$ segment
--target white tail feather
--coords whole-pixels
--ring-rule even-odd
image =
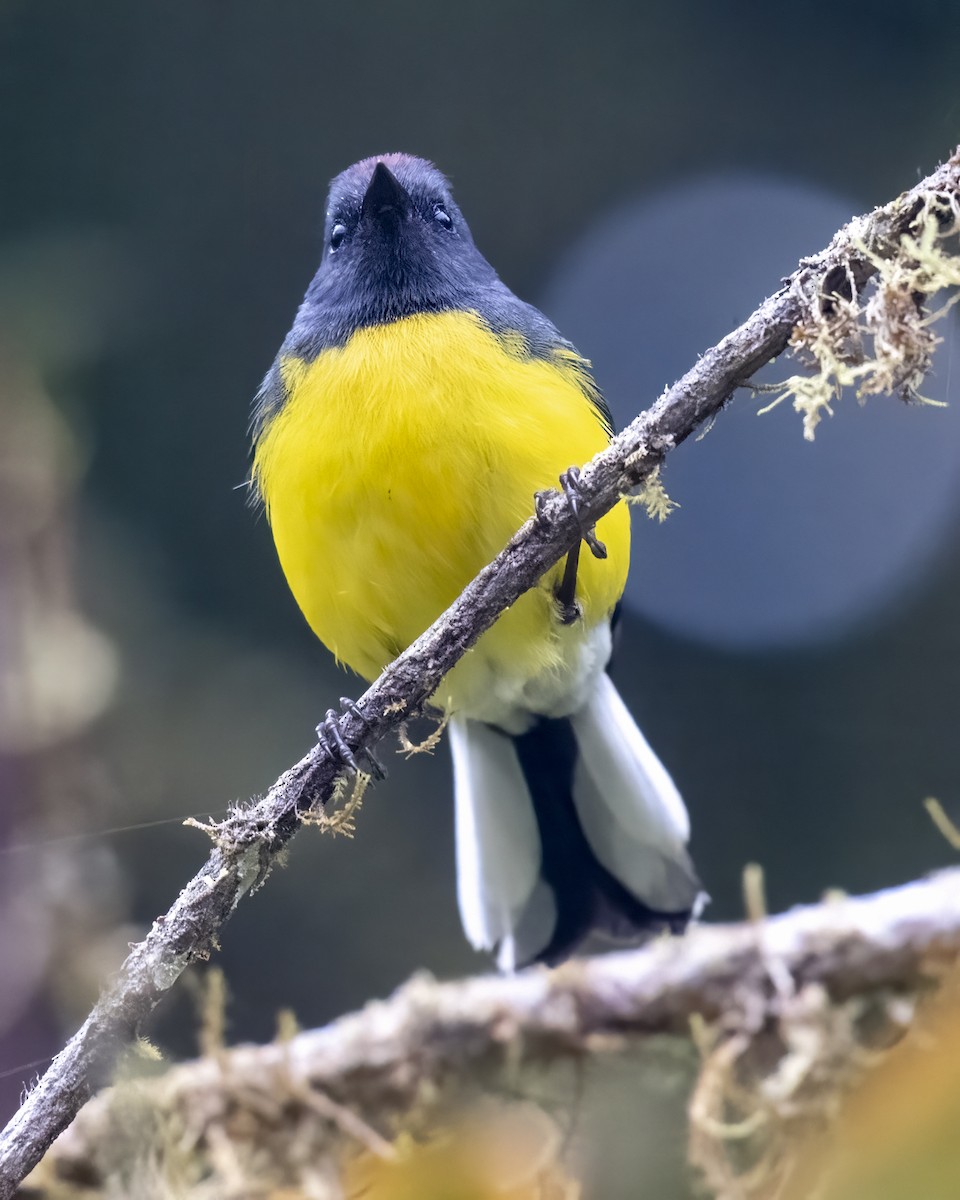
[[[689,834],[689,819],[681,797],[668,772],[647,743],[608,676],[603,673],[586,705],[571,718],[579,754],[572,793],[581,825],[595,855],[605,867],[647,906],[666,912],[678,912],[694,908],[701,890],[685,847]]]
[[[456,716],[448,724],[454,769],[458,901],[465,934],[475,948],[491,950],[500,943],[504,969],[513,968],[514,933],[537,885],[541,859],[540,841],[531,798],[511,739],[488,726]]]

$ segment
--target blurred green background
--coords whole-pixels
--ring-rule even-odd
[[[954,148],[960,127],[960,9],[954,1],[796,4],[490,2],[474,5],[235,0],[54,2],[0,3],[0,1072],[4,1112],[14,1106],[30,1062],[53,1053],[137,932],[165,908],[207,852],[203,835],[173,822],[117,832],[122,827],[215,813],[263,788],[308,747],[323,711],[361,683],[339,673],[304,625],[279,572],[265,523],[245,506],[248,407],[317,263],[327,180],[358,157],[396,149],[428,156],[450,176],[478,243],[514,290],[537,303],[579,292],[571,249],[611,214],[655,196],[706,195],[707,180],[755,177],[818,190],[852,214],[895,196]],[[625,617],[614,676],[646,732],[674,773],[692,813],[695,857],[713,898],[710,919],[736,918],[743,863],[764,863],[772,907],[815,899],[828,885],[863,891],[899,881],[951,860],[920,806],[929,793],[960,811],[960,765],[956,758],[960,509],[940,504],[935,547],[857,618],[795,638],[715,640],[630,608]],[[367,797],[354,842],[304,832],[265,889],[240,908],[222,939],[233,1037],[268,1039],[282,1005],[312,1026],[389,991],[419,967],[445,977],[486,968],[463,941],[455,908],[449,768],[444,747],[433,757],[390,761],[390,779]],[[720,289],[705,321],[673,323],[669,359],[647,355],[654,381],[616,399],[628,416],[755,305],[815,242],[795,247],[784,222],[784,257],[736,304]],[[195,1021],[185,986],[161,1014],[153,1033],[172,1055],[192,1052]],[[682,1129],[656,1132],[655,1195],[681,1195]],[[757,432],[767,465],[800,439],[798,418],[777,416]],[[709,516],[706,497],[683,487],[679,468],[665,480],[691,530]],[[686,249],[674,230],[677,275],[693,293],[719,283]],[[904,490],[928,469],[920,452],[877,467]],[[638,277],[633,353],[661,293]],[[686,462],[720,453],[723,417],[715,434],[682,450]],[[663,587],[710,590],[690,560]],[[617,1196],[634,1167],[620,1164],[602,1194]],[[616,365],[587,344],[602,381]],[[786,560],[793,543],[769,523]]]

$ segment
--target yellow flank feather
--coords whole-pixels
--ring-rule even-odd
[[[499,338],[473,313],[421,314],[355,332],[343,348],[325,350],[310,364],[288,356],[280,364],[288,399],[258,438],[253,471],[267,508],[282,568],[308,623],[337,657],[369,680],[432,623],[532,512],[534,492],[557,486],[560,472],[593,456],[609,440],[589,396],[585,362],[564,350],[549,361],[528,356],[522,337]],[[590,629],[608,619],[625,585],[629,554],[629,513],[619,504],[597,527],[610,557],[598,561],[583,547],[576,591],[585,619],[567,627],[558,622],[554,593],[562,564],[508,610],[448,677],[435,699],[447,709],[483,717],[491,680],[514,680],[519,693],[532,680],[563,676],[584,653]]]

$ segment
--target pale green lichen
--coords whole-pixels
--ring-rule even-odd
[[[625,497],[628,503],[642,507],[649,518],[662,523],[679,504],[670,498],[665,489],[660,476],[660,470],[658,466],[635,491]]]
[[[329,800],[324,805],[299,813],[302,823],[316,826],[323,832],[353,838],[356,830],[356,817],[362,805],[365,794],[372,777],[367,773],[358,770],[354,776],[343,774],[338,777]]]
[[[876,269],[876,278],[863,294],[858,293],[851,270],[844,264],[836,265],[827,275],[800,283],[804,312],[791,337],[791,349],[812,368],[810,374],[794,375],[774,387],[775,399],[761,410],[762,414],[788,399],[803,418],[803,436],[812,442],[818,425],[845,389],[853,388],[861,404],[872,394],[898,394],[906,402],[940,404],[922,395],[920,389],[931,367],[933,352],[941,340],[932,327],[960,297],[956,291],[933,313],[926,304],[934,294],[960,287],[960,253],[956,242],[960,221],[960,199],[947,193],[930,193],[912,223],[915,234],[903,234],[894,253],[882,255],[855,238],[853,249]]]

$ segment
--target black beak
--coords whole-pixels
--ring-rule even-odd
[[[410,196],[391,172],[382,162],[378,162],[375,168],[362,202],[361,213],[363,218],[378,218],[390,213],[400,216],[409,215],[412,206]]]

